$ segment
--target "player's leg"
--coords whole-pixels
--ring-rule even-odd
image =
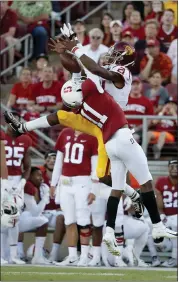
[[[92,251],[93,258],[89,263],[88,265],[91,266],[100,266],[101,264],[101,247],[102,239],[103,227],[105,220],[106,209],[107,201],[104,199],[96,198],[96,199],[91,206],[92,220],[93,227],[92,236],[92,242],[93,246]]]
[[[116,154],[125,164],[127,168],[133,175],[139,183],[141,187],[141,197],[142,201],[148,212],[151,219],[153,225],[153,229],[152,234],[154,238],[159,238],[164,237],[173,238],[177,236],[177,233],[166,228],[161,221],[157,205],[152,182],[152,177],[149,170],[148,166],[147,159],[141,147],[134,139],[132,135],[130,130],[126,128],[118,130],[116,137],[116,146],[118,142],[118,145]]]
[[[8,228],[6,228],[1,226],[1,265],[8,264],[9,256],[9,250],[8,235]]]
[[[56,211],[56,214],[53,215],[48,225],[49,227],[54,228],[53,240],[52,251],[51,249],[49,260],[52,261],[57,261],[58,259],[60,248],[60,246],[64,237],[65,233],[65,227],[64,220],[64,216],[62,211]]]
[[[88,258],[90,237],[91,235],[91,228],[90,209],[87,200],[87,198],[90,192],[90,188],[89,185],[82,184],[80,185],[76,185],[75,188],[75,197],[76,211],[77,223],[80,227],[80,234],[81,252],[80,259],[78,263],[78,266],[87,266],[88,264],[89,259]]]
[[[119,251],[116,243],[114,231],[117,212],[119,201],[125,188],[124,189],[126,182],[126,175],[127,171],[126,167],[122,161],[118,158],[116,156],[116,140],[111,140],[106,144],[106,148],[110,161],[111,165],[112,187],[111,193],[107,203],[107,224],[106,233],[103,238],[104,243],[105,242],[108,247],[109,252],[110,252],[114,255],[119,255]]]
[[[142,252],[147,242],[149,231],[149,229],[148,224],[140,220],[135,219],[135,218],[124,215],[124,224],[123,222],[124,230],[124,238],[127,239],[134,239],[134,245],[133,252],[139,266],[144,267],[142,266],[147,266],[140,258]]]
[[[78,261],[77,248],[78,234],[76,222],[76,209],[73,188],[72,186],[62,185],[60,189],[59,198],[58,200],[56,197],[56,202],[60,203],[60,205],[63,211],[64,215],[66,230],[67,241],[69,256],[63,262],[54,264],[63,266],[70,265],[77,265]]]
[[[23,241],[24,239],[24,233],[19,232],[18,241],[18,247],[17,245],[18,249],[18,257],[21,259],[25,260],[24,245]]]

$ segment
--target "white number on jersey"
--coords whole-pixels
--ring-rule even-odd
[[[106,115],[102,115],[89,106],[88,104],[84,102],[83,104],[84,108],[87,112],[89,112],[94,116],[99,119],[99,122],[98,122],[95,120],[89,117],[83,110],[82,108],[81,112],[82,116],[83,116],[94,124],[95,124],[100,128],[102,128],[104,124],[108,118]]]
[[[164,190],[163,195],[165,198],[163,199],[165,208],[172,208],[170,207],[177,208],[178,206],[178,192],[171,193],[173,192],[169,191],[165,191]]]
[[[24,147],[15,147],[5,146],[6,154],[6,165],[9,166],[21,166],[23,157],[24,157]],[[12,158],[16,158],[18,160],[16,160]]]
[[[79,164],[82,163],[83,158],[84,146],[83,144],[77,143],[73,144],[73,146],[71,143],[72,142],[68,142],[65,146],[65,155],[64,162],[67,163]],[[70,154],[70,149],[71,147],[71,155]],[[71,146],[71,144],[72,146],[72,149]]]

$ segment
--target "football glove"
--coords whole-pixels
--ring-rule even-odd
[[[76,35],[77,34],[73,32],[75,31],[73,31],[70,23],[66,24],[68,25],[64,24],[63,26],[64,27],[60,29],[62,34],[65,36],[67,36],[70,40],[74,38],[76,40],[78,40]]]

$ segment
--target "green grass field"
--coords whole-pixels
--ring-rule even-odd
[[[65,267],[67,268],[55,267],[51,267],[43,266],[45,267],[33,266],[2,266],[1,269],[1,281],[63,281],[127,281],[131,282],[136,281],[150,281],[159,282],[168,281],[170,282],[177,281],[177,270],[157,269],[158,268],[152,269],[139,269],[141,270],[126,268],[128,269],[104,268],[73,268]]]

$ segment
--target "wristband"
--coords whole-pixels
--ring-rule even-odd
[[[76,57],[79,58],[84,55],[83,50],[82,52],[82,48],[81,50],[78,46],[74,46],[71,51],[74,55],[75,54]]]

